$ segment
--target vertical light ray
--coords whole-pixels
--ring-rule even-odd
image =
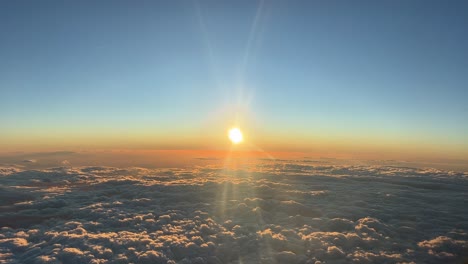
[[[257,9],[256,13],[251,26],[245,47],[239,72],[239,86],[244,88],[245,76],[250,57],[252,48],[252,44],[256,38],[257,36],[258,29],[258,25],[262,15],[262,13],[264,2],[263,0],[260,0]]]
[[[203,15],[200,4],[197,0],[194,0],[195,11],[202,36],[206,51],[208,54],[208,59],[211,73],[217,89],[221,88],[223,84],[222,80],[218,77],[220,76],[218,69],[220,68],[217,60],[214,54],[213,44],[210,37]]]

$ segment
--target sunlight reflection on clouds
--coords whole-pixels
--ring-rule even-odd
[[[299,162],[266,161],[233,168],[221,166],[202,166],[189,169],[162,169],[95,167],[57,168],[45,170],[24,170],[5,167],[0,168],[0,226],[0,260],[30,263],[74,262],[107,263],[137,262],[142,263],[285,263],[344,262],[367,263],[396,262],[438,262],[459,260],[468,257],[468,214],[465,209],[468,181],[468,174],[430,169],[418,169],[384,166],[313,165]]]

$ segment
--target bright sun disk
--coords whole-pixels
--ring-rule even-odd
[[[229,135],[228,133],[229,139],[233,142],[231,143],[237,144],[243,141],[243,137],[242,133],[239,128],[233,128],[229,130]]]

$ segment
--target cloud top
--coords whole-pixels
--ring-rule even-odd
[[[56,168],[44,170],[25,170],[7,167],[0,168],[0,257],[1,262],[42,263],[231,263],[366,263],[457,262],[468,258],[468,213],[465,207],[468,187],[468,174],[447,171],[383,166],[347,166],[305,162],[263,161],[255,164],[247,164],[240,169],[229,169],[217,166],[206,166],[187,169],[159,169],[98,167]]]

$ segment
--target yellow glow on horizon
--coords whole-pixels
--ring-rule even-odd
[[[57,128],[53,127],[45,127],[32,130],[26,127],[20,131],[8,130],[0,130],[0,153],[11,152],[39,152],[71,150],[76,151],[80,150],[113,149],[146,150],[233,150],[239,151],[259,149],[269,153],[278,152],[302,152],[304,156],[329,157],[384,160],[414,160],[456,159],[465,160],[468,155],[468,144],[460,144],[449,140],[439,141],[435,138],[412,135],[405,138],[398,134],[392,135],[373,133],[364,133],[360,134],[343,132],[341,133],[325,130],[305,128],[301,130],[292,128],[288,130],[278,126],[270,126],[264,125],[260,122],[247,122],[224,116],[215,122],[199,127],[178,128],[167,125],[163,130],[153,126],[133,128],[129,127],[88,127],[81,129],[65,126]],[[235,129],[240,130],[231,137],[230,132]]]
[[[243,138],[242,132],[241,132],[239,128],[233,128],[229,130],[228,136],[232,143],[234,144],[238,144],[242,142]]]

